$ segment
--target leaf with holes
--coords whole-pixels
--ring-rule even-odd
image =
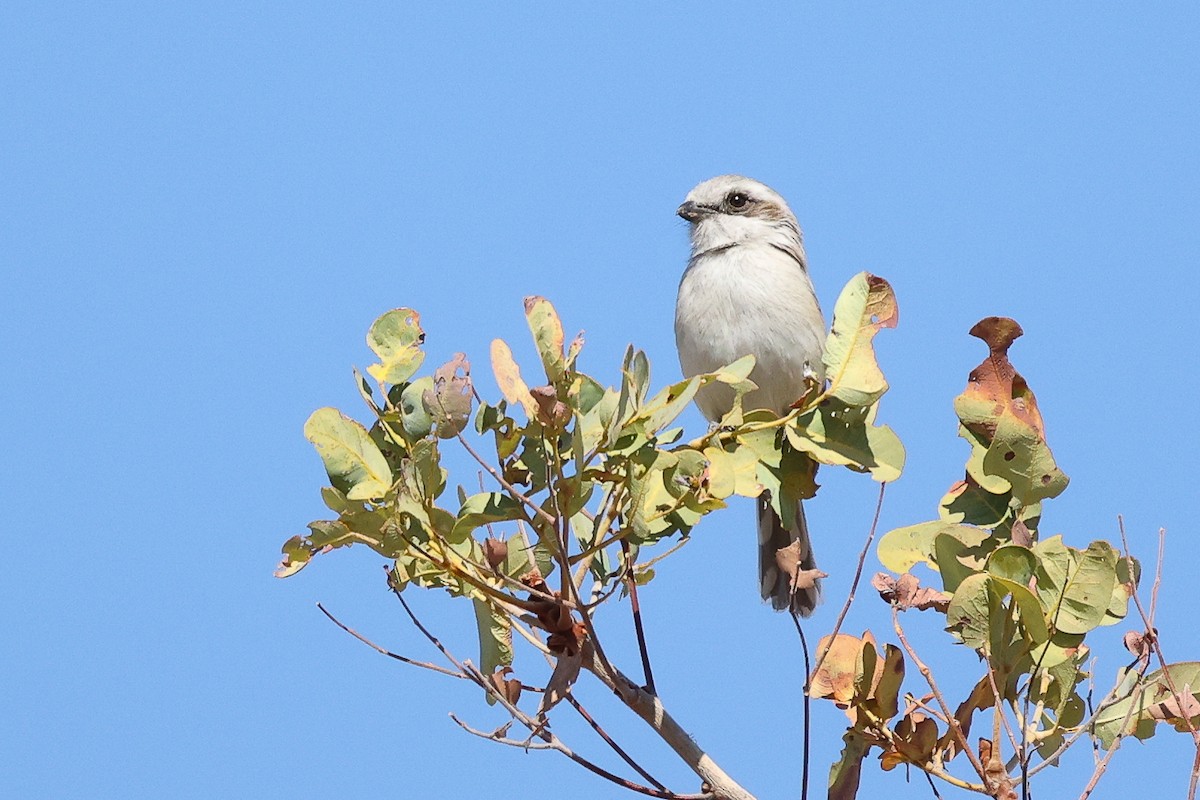
[[[385,313],[374,322],[367,335],[367,344],[379,358],[381,363],[368,366],[368,372],[380,383],[398,384],[406,381],[417,371],[426,356],[421,348],[425,335],[419,323],[420,315],[412,309],[400,308]]]
[[[895,327],[898,322],[898,308],[893,290],[885,279],[863,272],[855,276],[842,291],[835,306],[831,331],[826,342],[824,357],[825,374],[830,383],[823,397],[833,398],[853,407],[864,407],[876,403],[889,388],[877,361],[873,345],[874,336],[882,329]]]

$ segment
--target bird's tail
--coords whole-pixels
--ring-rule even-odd
[[[789,608],[803,617],[809,617],[820,599],[820,581],[816,581],[810,586],[798,589],[793,593],[791,589],[791,577],[778,567],[776,556],[777,551],[788,547],[794,542],[800,542],[800,568],[804,570],[815,569],[816,565],[802,505],[797,503],[794,528],[787,528],[771,507],[768,496],[764,493],[758,500],[757,512],[758,516],[759,566],[761,594],[764,600],[770,599],[774,609],[782,611]]]

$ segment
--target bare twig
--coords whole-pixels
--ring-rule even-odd
[[[596,658],[611,671],[616,671],[605,654],[596,632],[590,612],[585,606],[580,595],[579,589],[571,575],[568,550],[568,543],[570,536],[570,521],[562,508],[558,492],[551,488],[550,495],[556,511],[556,517],[550,517],[559,535],[559,546],[556,554],[562,574],[562,595],[572,601],[578,610],[589,639],[594,649]],[[543,438],[543,447],[549,456],[553,451],[553,458],[547,458],[547,472],[554,468],[561,483],[566,481],[557,449],[547,448]],[[554,474],[547,474],[547,485],[553,484]]]
[[[666,787],[648,772],[621,747],[611,737],[594,719],[574,696],[572,692],[568,692],[565,696],[566,700],[592,728],[626,763],[651,784],[662,791],[667,791]]]
[[[798,634],[803,655],[806,678],[802,688],[802,707],[804,716],[802,734],[802,775],[801,800],[807,800],[809,781],[811,731],[811,700],[809,691],[813,673],[811,667],[809,650],[803,628],[798,615],[795,611],[789,608],[789,612]],[[800,571],[800,564],[797,562],[796,571]]]
[[[392,591],[399,601],[412,622],[425,637],[465,676],[472,676],[472,673],[465,669],[463,663],[457,660],[441,642],[438,638],[433,635],[420,621],[412,610],[400,591]],[[485,679],[474,681],[484,686],[485,690],[495,691]]]
[[[1124,681],[1124,675],[1118,675],[1117,680],[1112,688],[1091,711],[1089,718],[1081,724],[1073,734],[1065,740],[1055,751],[1029,770],[1027,776],[1031,778],[1044,769],[1050,766],[1084,734],[1093,729],[1095,722],[1101,713],[1128,695],[1117,695]],[[1146,667],[1143,663],[1138,669],[1140,676],[1144,676]],[[1127,722],[1122,724],[1122,731]],[[1091,706],[1089,693],[1089,708]]]
[[[1135,709],[1139,704],[1135,702],[1131,702],[1119,729],[1119,733],[1104,756],[1096,765],[1093,773],[1080,796],[1079,800],[1087,800],[1106,770],[1108,764],[1116,753],[1126,736],[1125,732]]]
[[[636,784],[609,771],[574,752],[555,736],[544,729],[534,733],[531,738],[523,741],[504,736],[501,729],[490,733],[473,728],[451,713],[450,718],[465,731],[471,734],[490,741],[526,750],[550,750],[559,752],[586,769],[625,789],[648,796],[668,800],[711,800],[712,794],[679,794],[663,789],[653,788]],[[540,738],[541,742],[533,741],[533,736]]]
[[[1192,738],[1196,750],[1189,782],[1188,800],[1194,800],[1200,778],[1200,734],[1186,710],[1188,706],[1184,694],[1179,691],[1172,676],[1153,623],[1153,616],[1147,614],[1141,602],[1135,583],[1130,593],[1145,627],[1146,636],[1161,667],[1164,680],[1181,711],[1183,721]],[[1165,529],[1160,528],[1158,556],[1152,593],[1151,609],[1153,613],[1161,583],[1165,534]],[[1134,567],[1128,543],[1123,518],[1118,515],[1118,525],[1122,543],[1132,576]]]
[[[553,517],[530,498],[504,479],[503,475],[477,453],[460,431],[455,435],[460,443],[475,460],[515,499],[523,504],[549,524],[553,525],[555,521]]]
[[[426,669],[459,679],[467,679],[466,675],[434,664],[413,659],[389,651],[373,642],[346,625],[339,620],[320,603],[316,606],[327,618],[344,631],[381,654],[402,662],[408,664]]]
[[[896,605],[892,605],[893,627],[903,648],[924,677],[948,722],[948,727],[953,733],[960,749],[964,752],[976,772],[984,783],[988,782],[987,772],[975,753],[970,746],[957,720],[951,712],[943,694],[938,687],[931,671],[925,663],[920,659],[915,650],[908,641],[899,622],[899,611]]]
[[[645,678],[645,689],[652,694],[657,694],[654,681],[642,620],[638,592],[637,582],[633,574],[631,563],[631,547],[626,539],[622,539],[621,543],[626,565],[624,580],[626,580],[631,602],[632,615]]]
[[[558,750],[552,742],[536,742],[531,738],[521,741],[506,737],[503,732],[507,726],[511,725],[511,721],[500,728],[490,733],[479,730],[468,725],[451,712],[448,716],[465,731],[471,734],[497,743],[515,747],[526,750]]]
[[[1039,698],[1031,718],[1029,712],[1030,694],[1033,688],[1033,683],[1041,670],[1045,658],[1049,651],[1049,640],[1044,645],[1035,665],[1030,674],[1023,700],[1023,712],[1021,720],[1021,745],[1019,749],[1020,756],[1022,795],[1023,800],[1029,800],[1029,768],[1034,750],[1028,748],[1028,741],[1031,733],[1041,721],[1044,712],[1045,694],[1047,690],[1047,680],[1043,678],[1043,685],[1039,693]],[[1067,577],[1064,581],[1056,603],[1054,615],[1051,621],[1051,629],[1057,630],[1058,621],[1066,594],[1070,572],[1067,567]]]
[[[858,585],[860,581],[866,557],[877,530],[887,483],[881,482],[877,503],[869,533],[859,557],[856,569],[847,598],[836,620],[832,633],[828,636],[826,645],[818,650],[816,667],[813,672],[819,671],[842,625],[855,598]],[[806,685],[811,678],[811,674],[806,680]]]

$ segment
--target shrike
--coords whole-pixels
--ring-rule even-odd
[[[804,393],[806,374],[823,381],[824,319],[810,278],[798,221],[782,197],[763,183],[741,176],[727,175],[706,180],[692,189],[676,213],[690,224],[691,254],[679,286],[675,319],[676,340],[682,371],[686,377],[716,370],[750,353],[757,361],[750,378],[759,387],[744,397],[744,409],[765,408],[783,414]],[[776,552],[799,540],[802,570],[816,568],[802,507],[797,506],[795,526],[789,530],[772,510],[764,494],[758,500],[759,573],[762,597],[771,601],[775,610],[791,609],[807,617],[819,600],[819,584],[791,593],[789,577],[776,564]],[[731,409],[734,393],[724,384],[711,384],[701,389],[695,401],[705,417],[715,424]]]

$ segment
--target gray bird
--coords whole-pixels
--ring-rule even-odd
[[[691,254],[679,286],[675,319],[676,340],[682,371],[686,377],[716,370],[750,353],[757,361],[750,378],[759,387],[744,397],[744,409],[765,408],[782,414],[804,393],[807,374],[823,381],[824,318],[809,277],[801,230],[793,213],[779,194],[759,181],[736,175],[723,175],[700,183],[690,192],[676,213],[690,224]],[[810,615],[819,598],[819,584],[791,593],[789,576],[777,568],[775,553],[795,541],[801,542],[801,569],[816,568],[802,507],[796,507],[796,525],[788,530],[771,508],[765,495],[758,499],[759,574],[762,597],[777,610],[791,609],[804,616]],[[711,384],[701,389],[695,402],[708,421],[716,424],[732,406],[734,392],[724,384]]]

